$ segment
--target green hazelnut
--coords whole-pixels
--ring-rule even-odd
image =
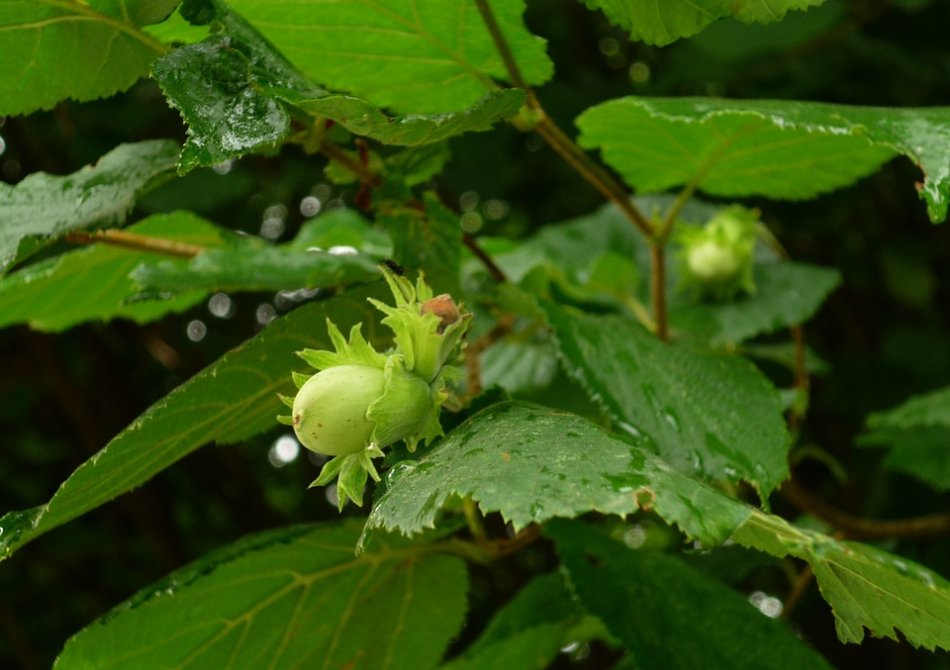
[[[384,370],[378,368],[360,365],[343,365],[326,369],[314,375],[300,388],[293,402],[292,414],[293,428],[300,442],[307,448],[317,453],[332,456],[353,454],[365,449],[370,442],[376,423],[367,418],[367,410],[372,403],[383,395],[385,380]]]

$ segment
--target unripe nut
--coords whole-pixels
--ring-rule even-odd
[[[687,256],[687,265],[693,275],[708,282],[713,283],[728,281],[737,275],[742,270],[743,258],[735,250],[712,240],[706,240],[688,249]]]
[[[292,411],[293,428],[302,445],[314,452],[330,456],[347,455],[359,452],[369,444],[375,424],[366,417],[368,406],[384,393],[384,371],[378,368],[359,365],[343,365],[326,369],[314,375],[299,390],[294,400]]]

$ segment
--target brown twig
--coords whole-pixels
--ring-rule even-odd
[[[854,516],[835,507],[805,489],[794,479],[790,479],[782,486],[780,493],[794,506],[801,511],[812,515],[828,523],[851,539],[873,539],[926,537],[950,533],[950,513],[943,513],[893,520],[878,520]]]
[[[515,319],[513,315],[503,315],[498,321],[494,327],[475,341],[467,346],[465,350],[466,368],[466,396],[470,398],[475,396],[482,391],[481,380],[481,371],[480,356],[489,346],[509,333],[514,325]]]
[[[382,180],[381,176],[371,170],[368,165],[350,155],[338,145],[328,141],[323,141],[320,145],[318,151],[330,159],[336,161],[356,176],[360,183],[371,188],[377,188],[382,184]]]
[[[785,599],[782,611],[782,618],[786,620],[790,618],[791,614],[814,581],[814,573],[809,565],[806,564],[802,569]]]
[[[504,272],[494,261],[481,247],[473,236],[466,232],[463,232],[462,239],[463,243],[481,263],[485,266],[492,278],[499,283],[503,283],[508,281],[507,277]]]
[[[152,237],[116,229],[109,229],[100,231],[86,232],[70,232],[65,235],[65,240],[70,243],[81,244],[103,243],[103,244],[183,258],[192,258],[205,251],[205,247],[177,241]]]

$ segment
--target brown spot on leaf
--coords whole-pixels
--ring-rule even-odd
[[[633,493],[637,506],[642,510],[647,511],[651,510],[656,500],[656,494],[652,489],[645,487],[640,487]]]

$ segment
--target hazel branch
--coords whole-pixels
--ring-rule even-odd
[[[205,247],[177,241],[152,237],[116,229],[108,229],[99,231],[87,232],[73,232],[65,234],[65,241],[76,244],[86,244],[101,243],[119,247],[167,255],[182,258],[192,258],[205,251]]]

